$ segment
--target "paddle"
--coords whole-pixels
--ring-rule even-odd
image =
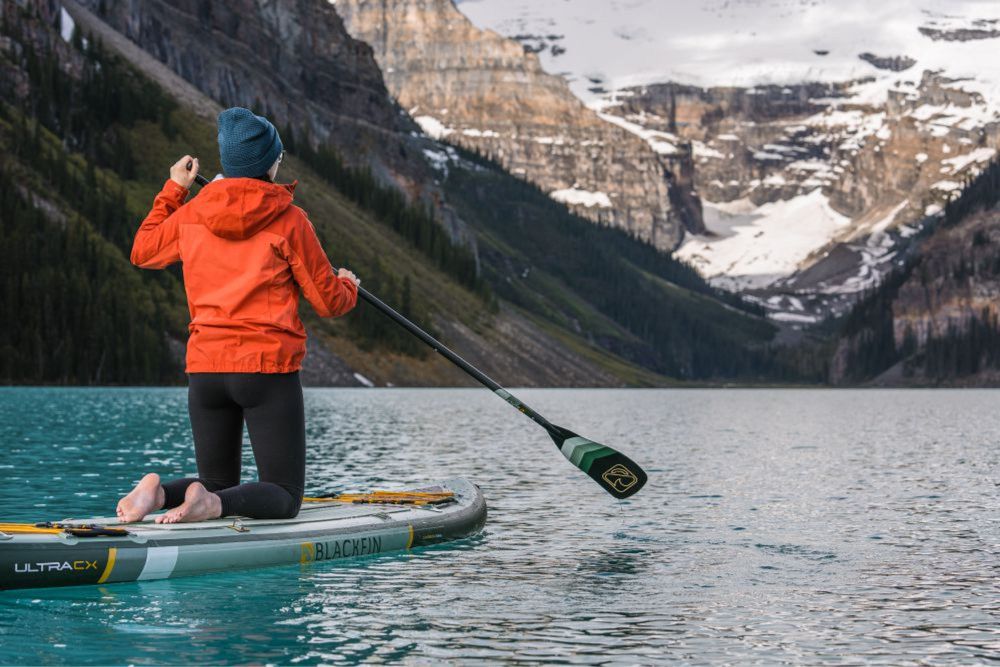
[[[412,322],[363,288],[359,286],[358,293],[360,297],[386,315],[518,410],[546,430],[562,454],[574,465],[587,474],[612,496],[621,499],[629,497],[639,491],[647,481],[647,474],[628,457],[612,448],[584,438],[569,430],[553,424],[523,403],[501,386]],[[198,173],[196,180],[202,187],[210,182]]]

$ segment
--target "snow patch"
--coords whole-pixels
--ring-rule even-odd
[[[604,120],[619,126],[644,140],[657,154],[674,155],[680,152],[676,145],[677,137],[669,133],[648,129],[617,116],[599,111],[599,107],[595,107],[598,116]]]
[[[809,255],[823,247],[850,223],[850,219],[833,210],[820,188],[788,200],[769,203],[756,208],[747,199],[721,204],[704,201],[705,225],[715,236],[689,236],[675,254],[678,258],[688,262],[716,284],[728,288],[764,287],[794,272]]]
[[[996,148],[981,147],[963,155],[958,156],[942,160],[942,171],[948,171],[953,174],[963,170],[970,165],[986,162],[993,158],[996,154]]]
[[[448,156],[445,152],[428,149],[424,149],[423,152],[425,156],[434,168],[440,170],[447,171]]]
[[[554,200],[570,205],[578,205],[586,207],[591,207],[596,206],[602,208],[610,208],[612,204],[607,194],[600,192],[595,192],[579,189],[573,188],[557,190],[550,193],[550,197]]]
[[[817,159],[811,159],[809,160],[798,160],[787,165],[787,169],[796,171],[811,172],[827,172],[830,168],[829,164],[825,161]]]
[[[71,15],[67,11],[65,7],[61,7],[60,18],[60,32],[62,39],[68,43],[71,42],[75,27],[75,23]]]
[[[694,157],[710,159],[724,159],[725,155],[719,151],[697,140],[692,142],[692,150]]]
[[[446,127],[443,123],[436,118],[426,115],[414,116],[414,119],[421,128],[425,134],[435,139],[441,139],[454,132],[453,128]]]
[[[484,138],[498,137],[500,136],[497,132],[490,130],[483,130],[472,128],[464,129],[460,132],[465,136]]]
[[[931,189],[947,192],[955,192],[961,190],[963,186],[959,182],[948,180],[943,180],[932,184]]]
[[[784,312],[768,313],[769,318],[776,321],[811,324],[819,321],[819,316]]]

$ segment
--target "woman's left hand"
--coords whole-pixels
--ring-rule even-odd
[[[352,280],[356,286],[359,286],[361,281],[357,277],[353,272],[349,270],[341,267],[338,271],[338,278],[346,278]]]

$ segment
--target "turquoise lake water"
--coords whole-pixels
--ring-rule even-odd
[[[772,664],[977,664],[1000,660],[1000,391],[650,390],[536,390],[516,393],[556,423],[621,449],[646,467],[651,481],[638,496],[619,504],[563,459],[543,431],[485,390],[314,389],[306,392],[309,490],[395,488],[460,475],[481,484],[491,511],[485,531],[476,538],[415,552],[330,563],[108,586],[0,592],[0,664],[73,664],[442,662]],[[195,473],[184,389],[0,389],[0,520],[32,521],[113,513],[116,500],[147,470],[169,477]],[[253,477],[249,451],[244,476]]]

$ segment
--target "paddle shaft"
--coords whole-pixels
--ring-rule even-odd
[[[362,287],[358,286],[358,293],[360,297],[421,340],[435,351],[492,391],[553,435],[558,437],[559,431],[550,422],[518,399],[496,382],[407,318]],[[210,181],[200,174],[196,174],[195,179],[200,186],[208,185]]]
[[[447,359],[466,373],[488,388],[552,434],[558,433],[557,429],[546,419],[526,405],[492,379],[397,311],[363,288],[359,286],[358,291],[359,296],[417,337],[439,354]]]
[[[606,491],[618,499],[630,497],[643,487],[647,479],[646,473],[633,461],[623,454],[611,448],[579,436],[568,430],[553,424],[523,403],[504,388],[412,322],[358,285],[358,293],[363,299],[402,326],[447,359],[546,430],[561,453],[575,466],[586,473]]]

